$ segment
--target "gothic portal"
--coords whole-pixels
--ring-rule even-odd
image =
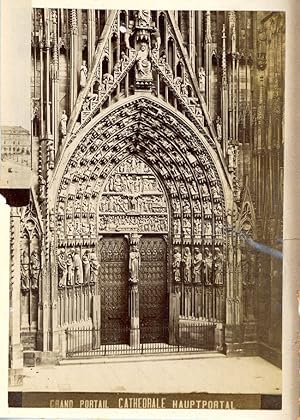
[[[282,13],[124,10],[34,9],[32,15],[32,165],[35,175],[29,207],[12,211],[12,292],[20,304],[21,322],[13,327],[14,349],[48,352],[64,357],[69,350],[76,351],[75,329],[83,331],[81,348],[125,345],[131,347],[161,343],[167,348],[184,345],[242,355],[260,355],[280,365],[281,331],[280,308],[281,286],[281,261],[255,249],[255,240],[276,249],[282,233],[283,116],[284,46],[284,18]],[[202,331],[197,335],[193,332],[198,326]]]

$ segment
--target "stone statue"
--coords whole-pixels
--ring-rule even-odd
[[[205,248],[204,265],[204,273],[205,285],[211,285],[212,283],[212,267],[213,261],[212,254],[208,248]]]
[[[126,47],[129,51],[131,49],[130,42],[130,38],[133,33],[133,29],[134,23],[133,21],[129,21],[128,26],[128,28],[126,28],[126,32],[124,34],[124,39]]]
[[[144,43],[141,43],[140,49],[137,54],[136,59],[136,64],[137,76],[140,78],[145,79],[152,78],[151,69],[151,62],[149,61],[148,52],[148,48],[147,44],[143,42]]]
[[[208,216],[212,215],[212,209],[211,202],[207,201],[208,202],[204,202],[203,207],[204,205],[204,213],[207,217]]]
[[[80,87],[83,88],[86,86],[87,80],[88,70],[86,65],[86,61],[84,60],[83,59],[82,64],[80,70]]]
[[[121,53],[121,57],[120,61],[121,65],[121,71],[123,71],[127,65],[129,61],[129,59],[125,52],[123,50]]]
[[[134,283],[138,283],[139,270],[141,263],[141,259],[139,251],[136,245],[133,245],[131,250],[129,254],[129,278],[130,282]]]
[[[29,259],[28,254],[25,249],[22,253],[21,256],[21,268],[20,266],[21,272],[21,287],[23,291],[29,290]]]
[[[211,237],[212,233],[212,227],[210,222],[208,221],[206,221],[204,225],[204,233],[205,237]]]
[[[31,283],[32,281],[31,286],[33,290],[38,288],[38,285],[40,273],[40,259],[37,251],[35,250],[34,250],[31,255],[30,261],[30,265]]]
[[[150,26],[151,22],[151,11],[149,10],[138,10],[137,13],[138,25],[143,27]]]
[[[85,284],[89,283],[90,279],[90,265],[89,256],[89,252],[90,251],[86,250],[83,255],[82,258],[83,276],[83,280],[84,284]]]
[[[65,110],[64,109],[61,116],[60,125],[60,130],[62,137],[65,137],[67,133],[67,124],[68,118]]]
[[[182,259],[181,254],[179,248],[176,248],[174,251],[173,261],[173,265],[174,281],[176,282],[180,282],[181,280],[181,263]]]
[[[202,274],[203,262],[202,254],[199,248],[195,248],[194,253],[195,253],[194,258],[194,282],[197,283],[201,283]]]
[[[199,84],[200,92],[203,93],[205,92],[205,80],[206,76],[205,71],[203,67],[200,67],[198,74]]]
[[[74,276],[75,284],[82,284],[83,282],[83,272],[82,261],[79,254],[79,250],[77,248],[75,251],[73,262],[74,260]]]
[[[154,40],[154,42],[153,49],[159,52],[159,51],[161,44],[161,39],[160,32],[158,28],[154,27],[152,32],[152,36]]]
[[[217,285],[223,285],[223,255],[218,247],[217,249],[216,247],[215,252],[216,254],[214,258],[214,283]]]
[[[58,269],[58,286],[60,287],[64,287],[66,284],[67,277],[68,271],[68,267],[67,267],[65,251],[63,250],[61,250],[59,254],[57,259]]]
[[[91,253],[90,256],[90,282],[92,283],[96,283],[98,274],[99,264],[95,253]]]
[[[183,279],[185,283],[190,283],[191,281],[191,269],[192,263],[191,252],[189,247],[185,247],[184,250],[183,261],[182,259],[183,267]]]
[[[222,139],[222,120],[220,116],[217,116],[216,119],[216,123],[217,137],[220,142]]]
[[[74,269],[73,256],[74,252],[72,249],[68,254],[66,263],[67,267],[67,285],[73,285],[74,283]]]

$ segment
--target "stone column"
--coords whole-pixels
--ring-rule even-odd
[[[23,366],[23,358],[20,332],[20,321],[21,317],[20,308],[21,296],[20,287],[20,280],[21,276],[20,267],[20,209],[13,207],[11,210],[11,232],[10,241],[11,253],[10,257],[11,261],[10,278],[10,352],[11,350],[10,359],[10,365],[11,369],[21,369]],[[2,202],[0,206],[1,210],[1,219],[3,228],[3,233],[6,238],[7,231],[5,230],[9,229],[9,207]],[[4,248],[3,252],[7,252],[8,250]],[[9,255],[7,257],[6,261],[9,261]],[[7,245],[9,242],[8,237],[7,239]]]
[[[138,284],[136,283],[131,282],[130,287],[129,308],[130,314],[130,346],[139,346],[140,342],[140,337],[139,314],[139,295]]]

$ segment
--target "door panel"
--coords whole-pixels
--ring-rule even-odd
[[[99,251],[100,267],[99,271],[101,298],[101,340],[102,344],[116,344],[128,342],[128,247],[127,242],[123,236],[112,236],[110,237],[103,237],[100,243]]]
[[[167,249],[165,240],[158,236],[145,236],[141,237],[140,245],[141,263],[139,284],[140,304],[140,318],[141,342],[164,342],[167,337],[168,313],[167,282],[166,279],[167,275],[166,266],[166,253]]]

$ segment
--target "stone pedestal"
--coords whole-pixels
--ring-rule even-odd
[[[180,297],[179,293],[174,292],[176,293],[170,293],[169,310],[169,344],[172,345],[177,345],[179,340],[178,333],[179,320],[180,302]]]

